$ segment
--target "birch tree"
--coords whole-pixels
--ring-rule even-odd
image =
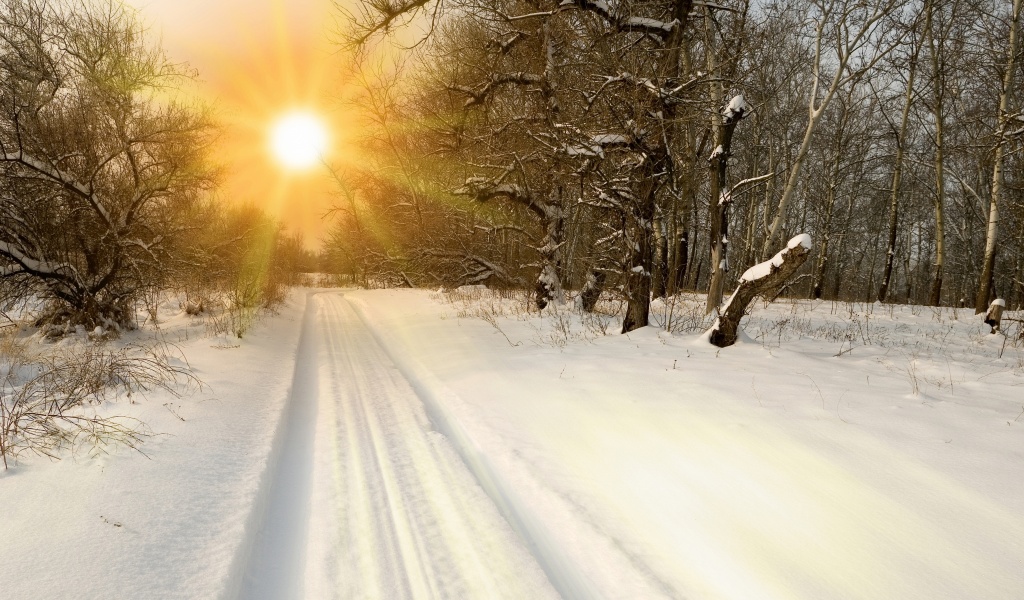
[[[946,195],[945,158],[946,121],[945,106],[947,63],[944,50],[947,44],[947,34],[955,17],[951,15],[945,23],[936,19],[936,0],[926,0],[924,25],[931,65],[932,89],[930,104],[932,120],[934,124],[934,178],[935,184],[933,197],[935,214],[934,228],[935,232],[935,249],[932,280],[929,296],[929,305],[940,306],[946,253],[945,235]],[[954,11],[957,3],[951,3]]]
[[[1004,162],[1006,158],[1009,128],[1013,118],[1015,72],[1017,68],[1020,21],[1024,0],[1014,0],[1008,16],[1008,29],[1001,87],[998,99],[996,141],[995,141],[984,255],[975,304],[976,313],[980,314],[986,311],[993,292],[992,280],[994,276],[1000,208],[1005,201]]]
[[[812,86],[808,95],[806,124],[797,152],[789,168],[789,173],[762,248],[762,256],[767,256],[779,243],[787,216],[787,212],[799,184],[803,165],[811,148],[815,132],[823,114],[841,88],[856,82],[872,69],[893,47],[893,42],[881,24],[886,17],[898,12],[906,0],[811,0],[807,5],[809,26],[813,28]]]

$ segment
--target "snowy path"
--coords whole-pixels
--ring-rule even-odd
[[[210,336],[205,325],[169,303],[160,338],[178,343],[206,388],[182,400],[159,393],[89,409],[141,419],[159,433],[144,446],[150,458],[124,451],[57,462],[31,457],[0,476],[0,599],[125,598],[181,599],[482,598],[809,600],[1024,598],[1024,466],[1023,351],[996,360],[997,344],[976,324],[905,312],[873,317],[873,336],[904,335],[911,341],[945,338],[956,325],[962,350],[906,360],[897,349],[866,346],[837,357],[834,344],[800,339],[778,349],[747,343],[721,353],[690,336],[672,336],[656,329],[555,342],[563,321],[512,312],[495,323],[461,315],[460,306],[421,290],[353,291],[297,290],[274,318],[264,320],[241,340]],[[806,313],[820,324],[836,317],[823,305]],[[917,372],[922,390],[909,394],[907,375]],[[793,304],[778,315],[789,320],[802,305]]]
[[[246,574],[242,598],[543,598],[556,596],[539,567],[459,459],[446,438],[434,431],[418,397],[344,298],[335,292],[310,295],[300,343],[291,397],[281,426],[265,516]]]

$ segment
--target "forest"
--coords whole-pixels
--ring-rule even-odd
[[[116,2],[77,5],[5,0],[0,27],[0,291],[8,311],[32,298],[46,301],[38,322],[58,335],[76,327],[127,326],[135,317],[134,307],[173,287],[199,312],[214,299],[233,305],[263,306],[295,272],[319,270],[348,275],[355,284],[425,287],[483,284],[494,289],[529,291],[537,308],[570,300],[589,311],[603,295],[623,305],[623,332],[646,325],[651,301],[686,291],[707,293],[707,312],[718,310],[743,273],[806,233],[800,262],[768,295],[986,309],[999,298],[1012,310],[1024,305],[1024,193],[1021,175],[1021,1],[985,0],[575,1],[379,0],[338,6],[341,50],[353,52],[358,90],[345,100],[360,124],[355,159],[329,165],[338,191],[320,261],[260,208],[217,195],[218,171],[208,157],[219,133],[209,109],[191,98],[196,74],[167,56],[132,10]]]
[[[325,253],[329,267],[366,284],[424,286],[481,284],[500,289],[531,290],[537,308],[572,297],[587,310],[602,292],[625,303],[624,332],[646,324],[650,300],[686,290],[708,293],[708,312],[716,311],[746,268],[772,257],[793,235],[808,234],[813,242],[805,263],[780,291],[795,297],[966,307],[982,312],[998,297],[1012,309],[1024,305],[1024,202],[1021,153],[1024,136],[1020,39],[1021,0],[664,0],[606,2],[602,0],[372,0],[342,13],[346,42],[359,56],[360,93],[350,101],[364,123],[359,163],[335,167],[340,192]]]

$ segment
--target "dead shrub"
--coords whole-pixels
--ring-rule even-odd
[[[8,341],[3,347],[0,381],[0,453],[5,469],[24,452],[58,459],[67,452],[95,454],[113,446],[126,446],[136,450],[150,433],[143,423],[131,417],[90,414],[86,407],[109,400],[143,395],[152,390],[165,390],[176,397],[200,383],[187,366],[177,366],[167,346],[130,346],[114,349],[99,345],[89,345],[33,355],[23,345]]]

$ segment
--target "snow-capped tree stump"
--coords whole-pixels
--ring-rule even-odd
[[[785,248],[769,260],[751,267],[741,276],[736,289],[721,309],[715,323],[708,332],[708,339],[714,346],[725,347],[733,345],[737,338],[740,322],[750,302],[756,297],[772,298],[808,258],[811,247],[811,237],[805,233],[791,239]]]
[[[985,315],[984,323],[991,327],[991,333],[994,334],[1000,330],[1002,315],[1005,308],[1005,300],[1001,299],[994,299],[991,303]]]

